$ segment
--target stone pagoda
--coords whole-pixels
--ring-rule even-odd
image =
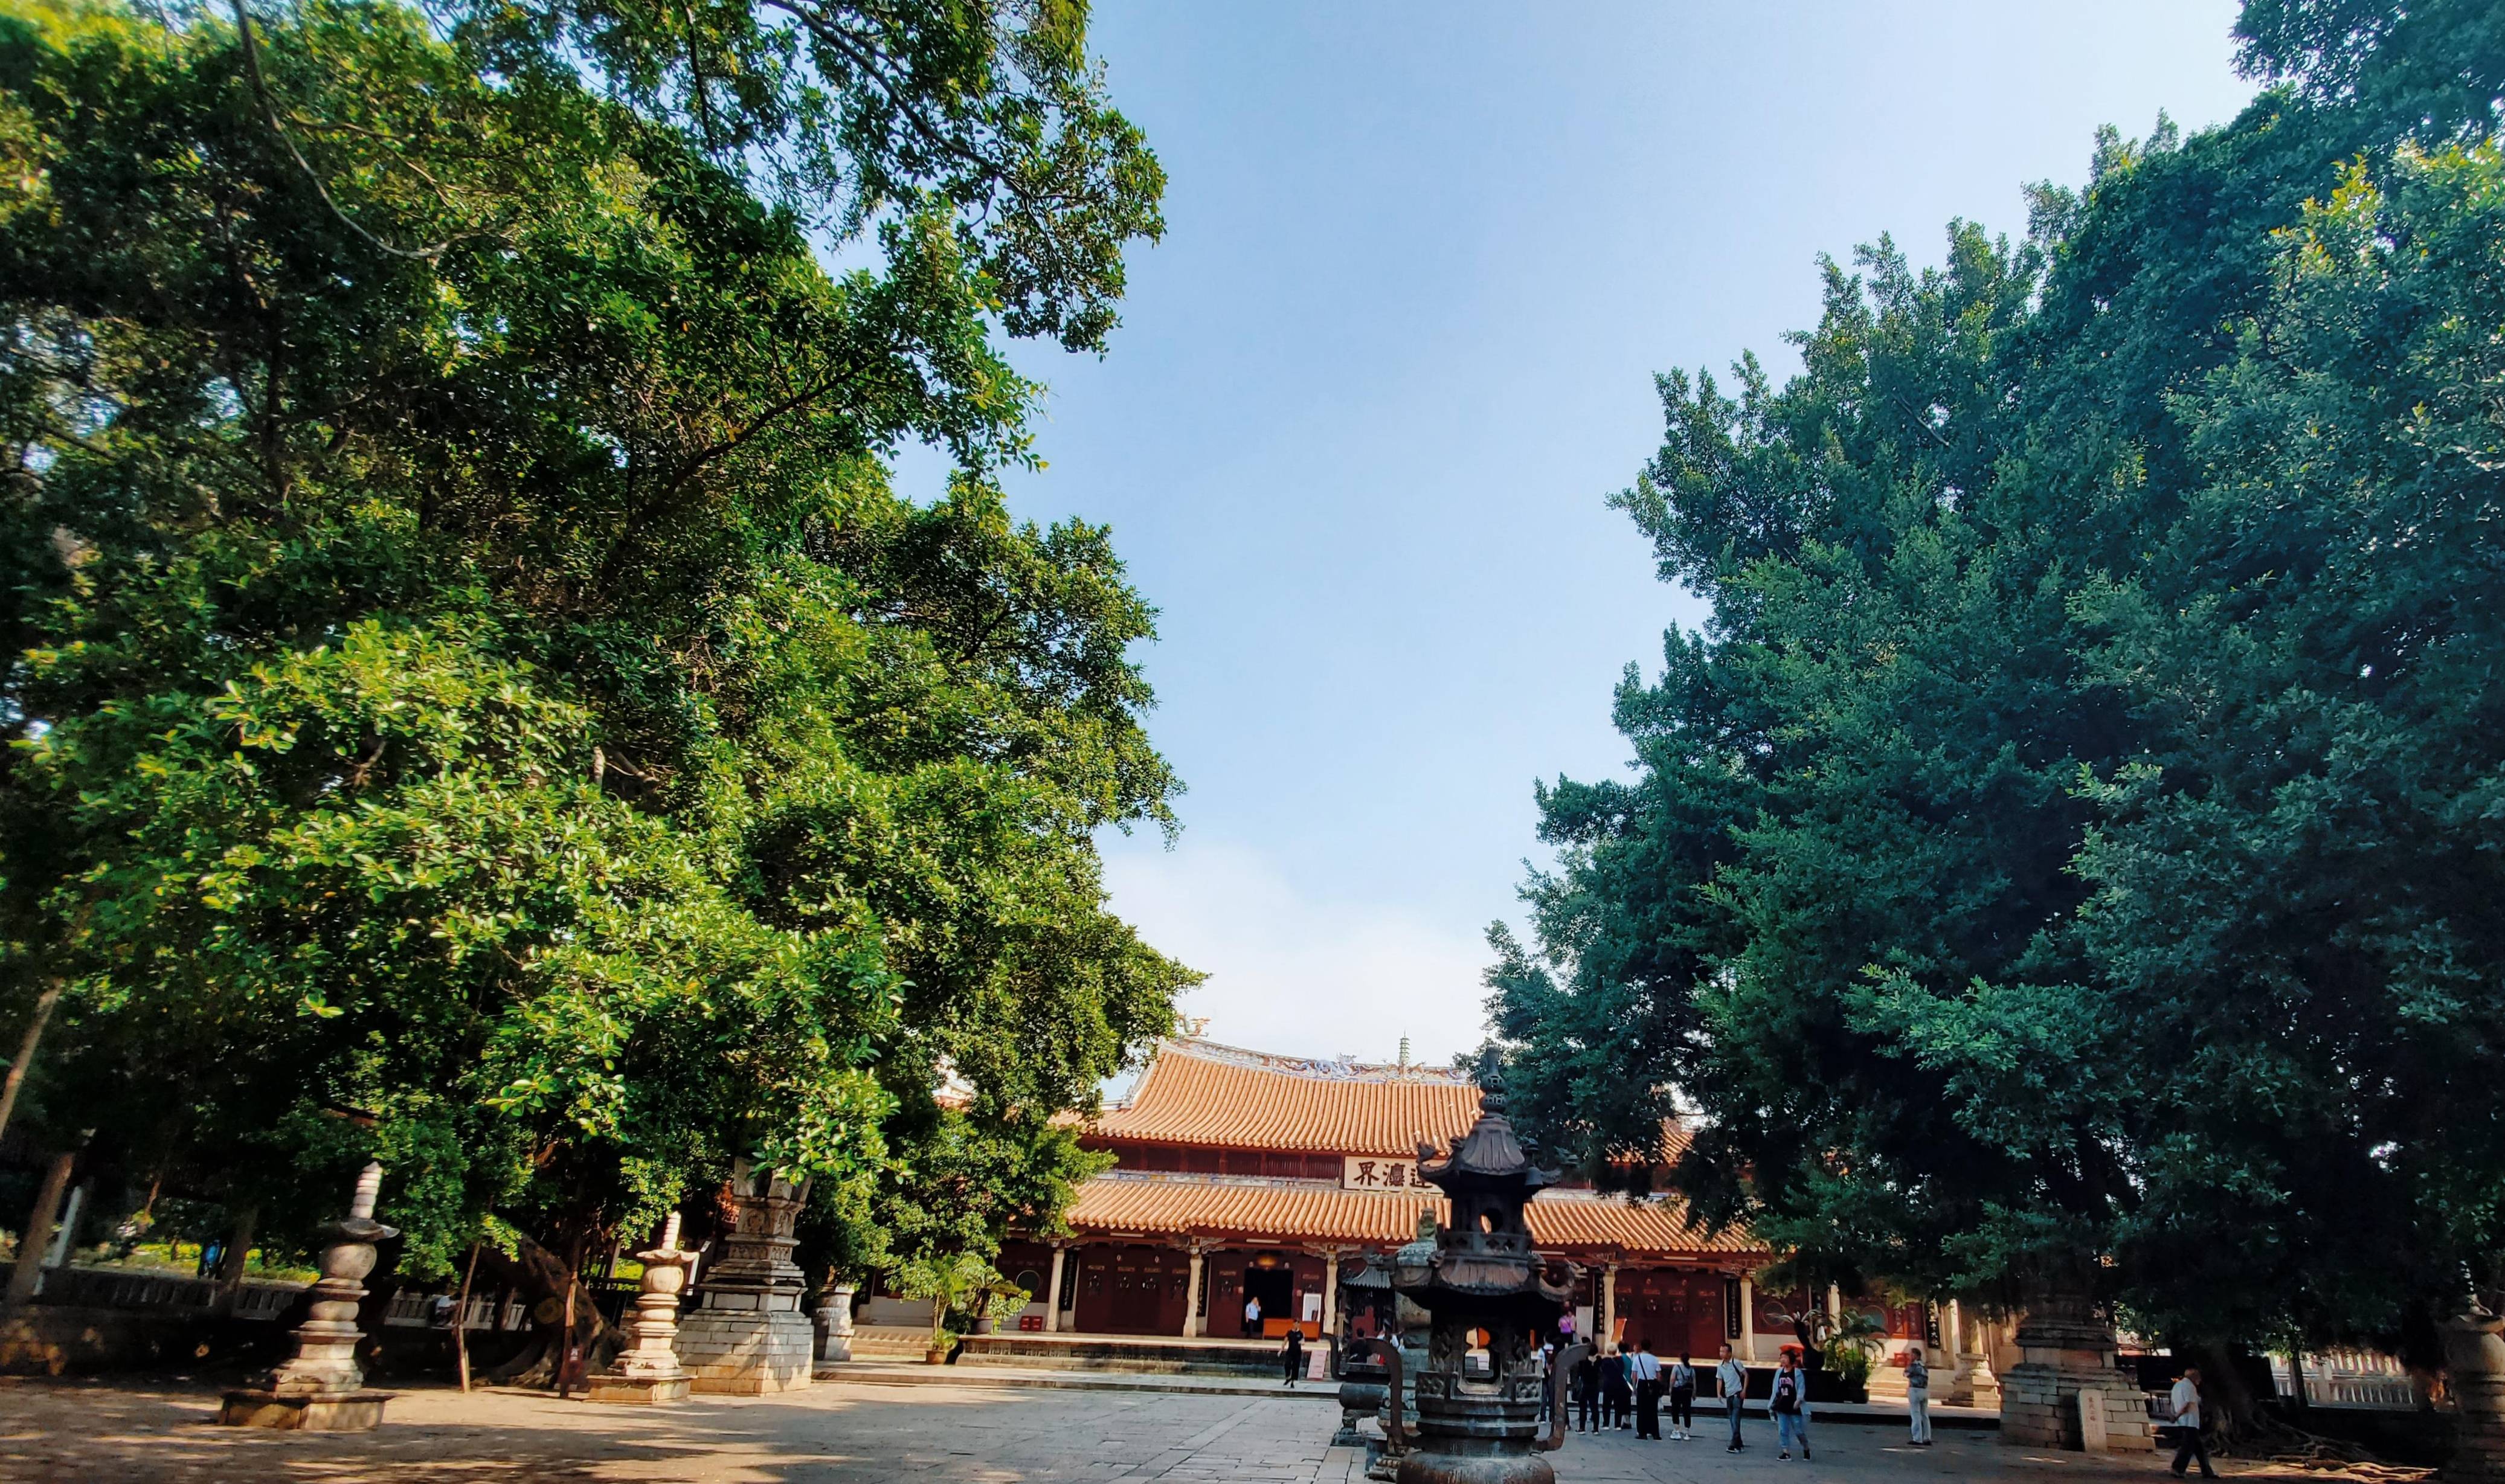
[[[803,1274],[790,1256],[796,1244],[794,1227],[807,1196],[808,1178],[794,1180],[743,1159],[735,1165],[729,1192],[735,1212],[734,1229],[723,1239],[723,1255],[700,1275],[697,1309],[679,1323],[676,1347],[696,1394],[764,1395],[812,1384],[815,1327],[801,1307],[805,1286]]]
[[[1431,1145],[1420,1145],[1418,1176],[1443,1189],[1451,1202],[1451,1220],[1436,1230],[1430,1249],[1417,1243],[1400,1251],[1393,1286],[1431,1317],[1426,1362],[1414,1380],[1418,1437],[1395,1473],[1399,1484],[1554,1484],[1554,1470],[1540,1454],[1562,1441],[1563,1408],[1545,1435],[1539,1424],[1543,1379],[1539,1344],[1572,1299],[1581,1271],[1572,1263],[1546,1264],[1536,1254],[1524,1216],[1528,1201],[1558,1179],[1556,1172],[1537,1170],[1505,1116],[1501,1085],[1492,1067],[1480,1076],[1483,1092],[1477,1122],[1440,1158]],[[1570,1351],[1557,1363],[1560,1374],[1570,1370],[1576,1353]]]
[[[683,1367],[676,1350],[679,1306],[693,1254],[680,1249],[681,1216],[672,1211],[654,1247],[634,1254],[643,1267],[635,1308],[626,1325],[628,1342],[610,1366],[589,1378],[587,1399],[598,1402],[659,1404],[686,1398],[693,1379]]]
[[[223,1425],[310,1431],[367,1431],[378,1425],[391,1393],[366,1389],[356,1350],[362,1336],[356,1318],[367,1291],[363,1281],[377,1264],[376,1244],[398,1235],[398,1230],[373,1219],[383,1171],[380,1163],[369,1163],[360,1175],[347,1216],[330,1225],[307,1321],[295,1331],[296,1355],[269,1374],[264,1386],[226,1392],[218,1422]]]

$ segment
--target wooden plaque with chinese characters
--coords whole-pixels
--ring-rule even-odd
[[[1413,1161],[1397,1156],[1388,1157],[1344,1155],[1342,1184],[1343,1189],[1406,1192],[1425,1187],[1425,1183],[1418,1178]]]

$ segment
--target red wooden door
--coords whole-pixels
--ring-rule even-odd
[[[1156,1247],[1094,1248],[1087,1253],[1080,1279],[1075,1324],[1081,1332],[1180,1335],[1187,1297],[1188,1255]]]
[[[1725,1336],[1724,1285],[1719,1275],[1670,1270],[1622,1270],[1617,1279],[1617,1311],[1625,1322],[1624,1342],[1630,1348],[1648,1341],[1666,1362],[1685,1354],[1701,1362],[1715,1356]]]

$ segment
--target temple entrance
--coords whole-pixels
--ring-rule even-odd
[[[1725,1338],[1725,1282],[1719,1274],[1670,1270],[1622,1270],[1617,1279],[1617,1309],[1623,1325],[1624,1343],[1630,1348],[1648,1340],[1665,1362],[1684,1353],[1695,1359],[1711,1358]]]
[[[1261,1326],[1254,1334],[1285,1333],[1284,1322],[1297,1318],[1293,1308],[1295,1289],[1293,1271],[1288,1261],[1275,1254],[1265,1254],[1253,1259],[1244,1273],[1243,1300],[1239,1298],[1234,1318],[1238,1332],[1242,1332],[1243,1303],[1256,1297],[1260,1303]]]
[[[1111,1249],[1095,1248],[1084,1251],[1074,1318],[1075,1327],[1081,1332],[1180,1335],[1187,1299],[1189,1258],[1185,1253],[1161,1248],[1124,1247]]]

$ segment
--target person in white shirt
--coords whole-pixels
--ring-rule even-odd
[[[1257,1295],[1248,1296],[1244,1309],[1244,1334],[1248,1337],[1258,1337],[1261,1326],[1261,1306]]]
[[[1725,1402],[1730,1437],[1725,1451],[1736,1452],[1745,1451],[1743,1421],[1746,1375],[1746,1369],[1736,1360],[1731,1345],[1725,1344],[1720,1347],[1720,1360],[1715,1374],[1719,1392]]]
[[[2201,1373],[2197,1366],[2187,1366],[2170,1395],[2170,1420],[2177,1432],[2177,1449],[2170,1468],[2175,1477],[2184,1477],[2189,1462],[2198,1459],[2204,1479],[2218,1478],[2206,1450],[2203,1431],[2200,1389]]]
[[[1643,1341],[1630,1360],[1630,1373],[1635,1386],[1637,1413],[1637,1435],[1639,1439],[1661,1440],[1659,1410],[1661,1392],[1661,1367],[1649,1341]]]
[[[1671,1436],[1675,1440],[1690,1440],[1690,1431],[1693,1426],[1692,1408],[1696,1387],[1696,1373],[1689,1357],[1683,1352],[1678,1360],[1668,1369],[1667,1386],[1671,1401],[1672,1421]]]
[[[1927,1409],[1928,1397],[1928,1370],[1923,1349],[1919,1346],[1909,1353],[1906,1373],[1911,1446],[1927,1447],[1932,1445],[1932,1431]]]

